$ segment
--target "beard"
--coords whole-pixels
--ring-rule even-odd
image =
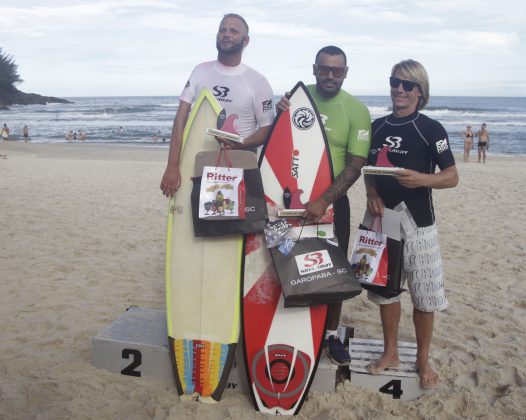
[[[223,48],[220,43],[220,41],[216,41],[216,47],[219,53],[231,55],[237,54],[243,50],[243,45],[244,39],[242,39],[239,43],[235,44],[233,44],[227,48]]]
[[[339,92],[343,84],[343,80],[328,79],[323,77],[317,76],[316,79],[317,83],[316,84],[316,88],[320,95],[327,98],[336,96]]]

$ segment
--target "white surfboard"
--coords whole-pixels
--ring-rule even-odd
[[[242,253],[242,234],[205,238],[194,238],[190,197],[192,189],[196,154],[203,151],[219,151],[219,146],[215,138],[206,134],[207,128],[216,128],[217,118],[221,108],[212,94],[206,88],[196,100],[185,127],[180,168],[181,172],[181,187],[169,205],[166,251],[166,301],[169,344],[173,362],[177,389],[182,398],[191,398],[206,402],[218,401],[226,385],[238,342],[240,325],[240,288]]]

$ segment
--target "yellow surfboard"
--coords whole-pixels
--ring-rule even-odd
[[[181,175],[181,185],[175,197],[170,200],[169,205],[166,250],[166,300],[168,335],[178,393],[184,399],[198,399],[204,402],[218,401],[226,385],[235,354],[240,328],[240,281],[242,273],[242,234],[202,238],[194,238],[190,197],[192,189],[196,153],[203,151],[219,151],[219,146],[214,137],[206,134],[206,128],[215,128],[221,108],[215,98],[208,90],[204,89],[192,108],[184,132],[180,167]]]

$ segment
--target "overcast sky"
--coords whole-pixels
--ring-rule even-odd
[[[18,86],[20,90],[59,97],[86,96],[179,95],[193,67],[200,62],[216,59],[215,36],[222,15],[231,11],[243,15],[250,25],[250,42],[244,53],[244,62],[267,76],[277,96],[290,89],[299,79],[309,84],[314,80],[311,71],[315,54],[320,47],[332,44],[340,47],[348,54],[349,74],[343,87],[355,95],[387,95],[390,69],[394,63],[407,58],[417,59],[427,68],[431,83],[431,95],[526,96],[526,79],[525,16],[523,0],[296,0],[258,1],[176,0],[0,0],[0,47],[14,58],[24,82]]]

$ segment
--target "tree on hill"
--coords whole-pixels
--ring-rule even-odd
[[[7,110],[9,105],[16,104],[26,105],[31,104],[62,103],[69,103],[69,101],[63,99],[38,95],[33,93],[28,94],[20,91],[14,85],[23,81],[18,72],[18,66],[14,61],[13,57],[6,53],[4,53],[0,47],[0,109]]]
[[[0,47],[0,92],[6,92],[10,91],[14,89],[14,85],[23,81],[20,77],[18,73],[18,67],[11,56],[8,54],[3,52]]]

